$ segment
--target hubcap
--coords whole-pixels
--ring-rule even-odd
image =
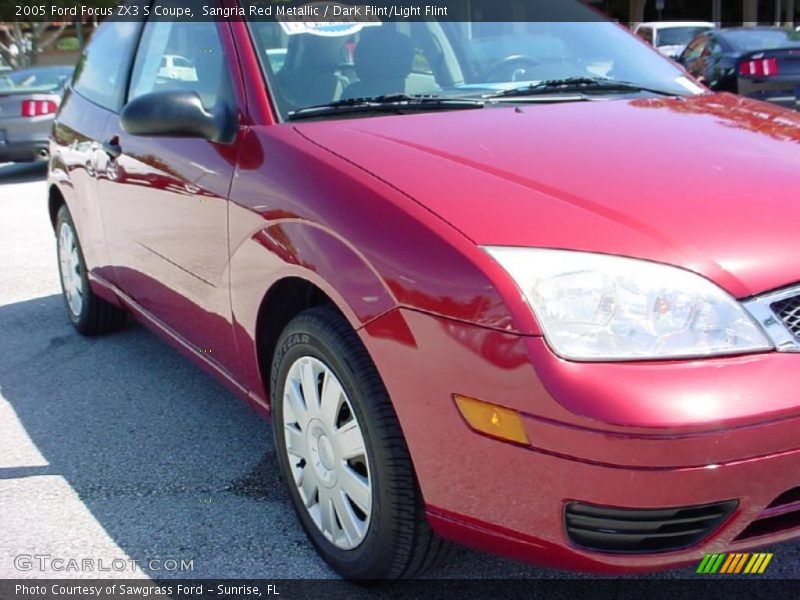
[[[60,272],[63,291],[70,311],[76,318],[81,313],[83,301],[83,282],[76,238],[70,225],[64,222],[60,226],[58,238],[58,253],[60,265]]]
[[[349,400],[339,380],[330,368],[316,358],[305,356],[294,362],[289,370],[285,384],[282,404],[285,445],[295,484],[305,508],[315,524],[327,539],[339,548],[347,550],[357,547],[363,540],[369,527],[372,503],[372,485],[363,435]]]

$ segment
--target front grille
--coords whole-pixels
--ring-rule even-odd
[[[800,284],[795,286],[772,292],[745,301],[743,305],[748,312],[761,326],[778,352],[800,353]]]
[[[634,509],[606,507],[574,502],[567,504],[565,508],[565,522],[567,535],[574,544],[590,550],[612,553],[652,553],[674,551],[694,545],[710,535],[732,512],[736,505],[736,501],[727,501],[707,505],[656,509]]]
[[[770,307],[773,311],[782,321],[795,337],[800,339],[800,295],[774,302]]]

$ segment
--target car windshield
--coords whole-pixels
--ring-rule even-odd
[[[610,79],[676,95],[700,93],[700,88],[689,81],[682,71],[616,24],[604,21],[584,22],[442,22],[430,20],[417,22],[297,23],[257,21],[250,24],[276,108],[283,120],[302,109],[353,99],[386,97],[400,94],[448,99],[488,97],[502,91],[564,79]],[[627,94],[644,93],[631,86]],[[613,93],[626,94],[618,85]],[[524,101],[524,96],[515,96],[512,101]],[[612,86],[605,86],[606,93],[612,94]]]
[[[709,29],[709,27],[697,26],[688,26],[684,27],[672,27],[660,29],[657,32],[656,46],[664,46],[685,46],[697,35]]]
[[[800,40],[793,36],[791,32],[779,29],[772,30],[754,30],[748,31],[744,30],[727,32],[725,38],[737,49],[742,51],[765,50],[780,48],[786,46],[795,46],[800,45]]]
[[[60,67],[62,68],[38,68],[21,70],[4,73],[2,77],[7,80],[4,85],[0,82],[0,88],[6,91],[23,92],[50,92],[59,90],[64,86],[71,76],[72,69]]]

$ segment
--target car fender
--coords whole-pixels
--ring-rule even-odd
[[[55,144],[51,143],[51,157],[49,166],[47,179],[49,200],[48,207],[51,223],[55,228],[55,220],[58,202],[54,193],[54,191],[58,193],[71,210],[75,203],[75,190],[68,173],[68,169],[65,160]]]
[[[237,249],[232,249],[230,261],[231,301],[234,329],[247,387],[262,401],[268,397],[258,358],[256,340],[259,314],[262,304],[273,287],[287,278],[299,278],[315,286],[328,296],[354,328],[358,329],[397,306],[396,299],[375,270],[359,252],[334,234],[313,223],[290,219],[276,222],[254,232]]]

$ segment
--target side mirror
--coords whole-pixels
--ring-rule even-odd
[[[146,94],[134,99],[125,106],[120,115],[121,129],[132,135],[162,137],[181,137],[200,138],[219,143],[230,143],[234,140],[236,131],[236,119],[230,110],[222,104],[212,112],[208,112],[203,105],[200,97],[196,92],[187,90],[165,90]]]

